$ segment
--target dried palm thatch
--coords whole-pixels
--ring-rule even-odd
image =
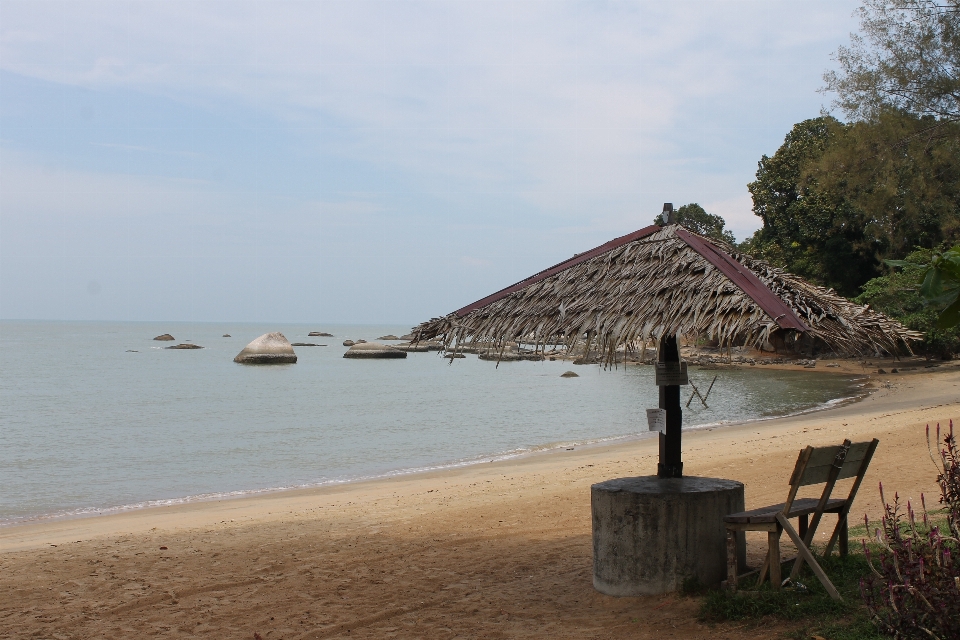
[[[468,341],[502,344],[513,339],[542,347],[586,341],[585,350],[598,349],[607,365],[615,361],[617,350],[675,335],[707,336],[723,345],[745,344],[758,347],[767,341],[779,342],[803,334],[826,344],[834,352],[849,354],[895,353],[924,336],[865,306],[857,305],[834,293],[737,251],[733,247],[697,235],[678,225],[648,227],[579,255],[446,316],[425,322],[413,329],[419,340],[440,339],[449,349]]]

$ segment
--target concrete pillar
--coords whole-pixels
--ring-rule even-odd
[[[599,592],[615,596],[634,596],[666,593],[680,589],[687,578],[696,579],[704,586],[717,586],[726,576],[726,535],[722,516],[744,510],[744,487],[742,483],[730,480],[696,477],[666,478],[644,476],[614,479],[591,486],[593,533],[594,585]],[[738,564],[742,567],[745,561],[745,543],[741,533],[738,542]]]

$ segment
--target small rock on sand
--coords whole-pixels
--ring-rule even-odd
[[[202,349],[203,347],[199,345],[188,343],[182,343],[172,346],[164,348],[167,349],[186,350],[195,349]]]
[[[234,358],[234,362],[245,364],[288,364],[297,362],[297,357],[291,345],[282,333],[274,332],[260,336],[250,343]]]
[[[579,377],[579,374],[576,373],[572,371],[567,371],[563,373],[560,377],[564,378],[568,378]]]
[[[167,333],[168,334],[163,334],[155,337],[153,340],[160,341],[172,341],[176,339],[171,335]]]
[[[365,343],[358,343],[351,347],[342,357],[346,358],[397,359],[407,357],[407,353],[403,351],[390,346],[374,342],[367,342]]]
[[[881,368],[877,370],[878,375],[879,374],[886,374],[886,371],[883,369]]]

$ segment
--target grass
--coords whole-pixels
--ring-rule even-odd
[[[807,640],[816,636],[831,640],[883,640],[890,637],[880,633],[870,620],[859,591],[859,579],[870,571],[865,558],[857,549],[854,541],[861,537],[851,528],[851,552],[845,559],[835,555],[828,558],[817,558],[820,564],[843,598],[842,602],[833,601],[808,567],[803,570],[798,582],[803,585],[789,586],[774,592],[766,581],[760,588],[755,587],[756,576],[744,579],[736,593],[720,590],[707,593],[701,606],[700,618],[705,621],[717,622],[730,621],[752,622],[759,625],[768,620],[779,620],[798,623],[796,630],[786,637]],[[789,575],[792,564],[785,564],[784,575]]]

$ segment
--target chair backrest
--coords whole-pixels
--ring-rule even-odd
[[[822,505],[826,503],[836,481],[853,477],[857,478],[848,500],[854,496],[857,490],[879,441],[875,439],[870,441],[853,443],[846,439],[841,446],[807,447],[801,451],[789,482],[790,489],[784,512],[788,512],[799,488],[805,486],[826,483],[821,500]]]

